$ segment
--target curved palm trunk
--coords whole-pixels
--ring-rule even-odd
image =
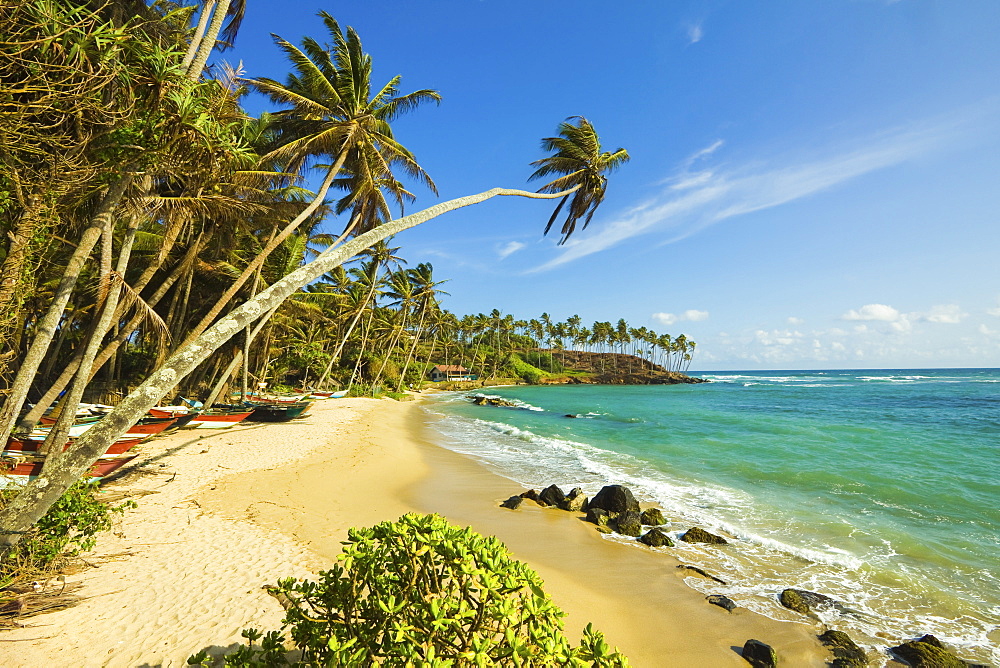
[[[347,155],[346,151],[341,154],[335,165],[330,168],[316,195],[307,207],[281,230],[250,263],[232,285],[226,290],[213,307],[190,332],[180,347],[182,348],[193,341],[208,328],[239,291],[249,278],[253,276],[273,251],[277,248],[303,223],[319,208],[335,177],[342,167]],[[223,11],[221,6],[217,11]]]
[[[52,302],[36,328],[36,334],[12,384],[6,400],[0,412],[0,443],[6,443],[37,372],[53,339],[66,306],[92,250],[100,238],[103,230],[123,197],[126,189],[131,181],[131,175],[124,175],[114,182],[95,213],[68,262]]]
[[[63,453],[62,447],[68,439],[69,430],[75,419],[76,408],[82,397],[91,377],[91,371],[105,333],[109,330],[124,286],[115,284],[115,278],[124,284],[124,275],[128,265],[135,236],[138,226],[138,219],[133,216],[123,240],[114,274],[108,269],[108,278],[104,292],[104,303],[90,339],[86,343],[79,370],[64,399],[64,408],[42,446],[42,454],[49,453],[43,468],[47,468],[58,462]],[[105,231],[106,238],[110,239],[113,223],[109,218]]]
[[[325,273],[339,266],[373,244],[448,212],[485,201],[497,196],[518,196],[541,199],[565,196],[565,192],[550,194],[541,194],[518,190],[496,188],[485,192],[444,202],[419,212],[389,222],[355,238],[334,249],[327,250],[314,260],[290,273],[216,322],[200,336],[177,351],[112,411],[79,439],[74,446],[20,491],[0,513],[0,557],[11,546],[18,542],[22,534],[43,516],[68,488],[83,476],[114,440],[125,432],[179,382],[233,336],[281,304],[288,296]]]
[[[83,351],[80,355],[75,356],[32,409],[27,412],[16,424],[17,431],[29,431],[34,428],[41,416],[68,385],[79,366]],[[185,273],[198,254],[204,235],[199,235],[195,242],[171,273],[160,285],[157,290],[146,302],[150,309],[158,304],[177,280]],[[91,372],[91,376],[102,367],[139,326],[142,321],[146,318],[146,314],[140,311],[126,325],[98,356]]]

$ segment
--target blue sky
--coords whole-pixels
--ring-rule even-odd
[[[542,157],[538,142],[569,115],[584,115],[596,126],[607,149],[628,148],[632,161],[612,177],[607,199],[588,229],[561,246],[541,233],[552,207],[545,201],[503,199],[456,211],[396,237],[409,263],[433,262],[436,277],[450,279],[445,307],[460,315],[497,309],[521,318],[580,315],[585,322],[620,319],[674,335],[684,333],[699,343],[694,370],[1000,366],[1000,38],[1000,3],[861,0],[754,2],[389,0],[378,2],[257,1],[250,4],[236,48],[220,57],[243,64],[247,75],[283,78],[288,69],[269,32],[296,42],[305,34],[324,37],[315,13],[322,8],[357,30],[373,59],[377,83],[401,73],[403,91],[432,87],[442,92],[442,105],[424,107],[395,123],[397,138],[413,151],[447,199],[499,186],[528,188],[529,162]],[[413,211],[440,201],[423,188]]]

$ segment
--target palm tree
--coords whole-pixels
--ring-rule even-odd
[[[414,288],[414,297],[419,309],[420,317],[407,358],[400,376],[397,391],[401,391],[407,372],[423,330],[425,321],[431,311],[438,307],[437,296],[449,294],[436,287],[447,281],[435,281],[433,275],[433,266],[429,263],[420,263],[417,267],[407,272]]]
[[[277,234],[218,300],[216,304],[189,333],[185,344],[202,333],[215,319],[259,266],[289,235],[318,209],[334,180],[346,165],[351,174],[372,174],[373,178],[386,179],[397,166],[410,176],[421,180],[434,190],[433,183],[409,151],[395,140],[389,123],[425,101],[440,101],[440,95],[435,91],[424,89],[400,96],[398,74],[374,94],[371,84],[372,57],[363,51],[360,39],[351,27],[345,35],[336,21],[328,13],[320,12],[334,45],[333,51],[324,49],[313,38],[303,38],[303,51],[276,35],[274,39],[290,60],[295,73],[289,75],[285,84],[266,78],[248,80],[249,85],[268,96],[274,102],[291,106],[272,114],[276,145],[263,158],[283,163],[288,171],[297,171],[315,161],[325,158],[333,160],[312,202]],[[352,231],[349,225],[341,239]]]
[[[581,116],[574,116],[559,124],[558,137],[543,138],[542,143],[543,150],[556,151],[554,155],[532,162],[537,168],[528,180],[533,180],[556,174],[562,175],[539,189],[538,192],[552,193],[576,188],[575,192],[564,196],[550,218],[544,230],[546,235],[568,200],[569,206],[561,231],[560,245],[565,243],[574,232],[578,221],[583,220],[582,228],[586,228],[598,206],[602,203],[606,193],[607,178],[604,174],[614,170],[629,161],[628,151],[620,147],[614,153],[603,151],[598,135],[588,120]]]

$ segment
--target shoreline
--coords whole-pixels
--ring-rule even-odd
[[[826,666],[829,654],[815,637],[822,629],[812,622],[778,622],[739,607],[732,614],[706,602],[703,595],[685,584],[672,556],[607,541],[573,514],[525,503],[517,512],[497,507],[516,486],[473,460],[435,444],[426,422],[429,416],[416,402],[343,399],[315,404],[312,416],[301,421],[235,428],[208,435],[185,431],[149,443],[141,461],[124,480],[108,485],[109,490],[139,495],[140,508],[127,513],[117,534],[100,536],[97,551],[85,558],[95,566],[69,578],[84,583],[84,600],[75,607],[25,620],[26,627],[5,632],[0,648],[0,664],[12,666],[178,666],[203,648],[217,654],[239,642],[242,628],[279,629],[283,609],[261,589],[282,577],[314,578],[317,570],[329,568],[349,527],[370,525],[409,512],[437,512],[457,524],[499,537],[516,557],[540,573],[548,595],[565,611],[565,634],[575,642],[589,621],[636,666],[747,665],[738,650],[751,637],[774,646],[782,665]]]
[[[513,491],[515,483],[492,472],[470,458],[436,444],[420,402],[381,402],[354,423],[344,451],[319,453],[302,466],[265,472],[262,477],[235,476],[220,483],[224,493],[200,498],[202,505],[230,518],[248,517],[254,506],[252,521],[267,529],[291,536],[324,558],[333,560],[350,526],[366,526],[410,512],[439,513],[453,523],[499,538],[515,556],[541,574],[548,595],[566,612],[565,629],[569,638],[577,639],[588,622],[606,634],[607,641],[624,652],[635,666],[686,665],[746,665],[738,651],[746,640],[755,638],[772,645],[785,665],[826,666],[827,650],[815,639],[820,630],[813,622],[778,622],[741,608],[731,613],[707,603],[703,595],[686,585],[676,567],[680,562],[668,555],[602,540],[592,526],[563,511],[527,504],[513,512],[498,507]],[[350,469],[351,479],[324,487],[327,471],[341,471]],[[284,510],[297,503],[300,518],[290,519]]]

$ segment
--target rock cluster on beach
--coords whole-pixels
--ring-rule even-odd
[[[584,519],[593,524],[599,532],[634,537],[637,541],[654,548],[674,547],[674,539],[664,527],[668,522],[659,508],[642,508],[629,488],[622,485],[607,485],[589,500],[579,487],[566,493],[558,486],[553,484],[539,491],[532,489],[510,497],[499,505],[504,508],[517,509],[528,499],[544,507],[551,507],[577,513],[585,513]],[[917,668],[979,668],[954,657],[934,636],[926,635],[888,649],[894,656]],[[776,597],[784,607],[817,620],[820,614],[831,610],[843,614],[856,613],[832,597],[803,589],[787,588]],[[870,664],[866,651],[842,631],[828,630],[818,636],[819,641],[828,647],[833,657],[829,665],[833,668],[864,668]],[[758,640],[749,639],[742,649],[742,656],[750,665],[764,667],[777,666],[777,655],[772,647]],[[693,527],[678,536],[680,541],[715,546],[730,545],[726,539],[698,527]],[[706,597],[706,601],[730,613],[739,606],[727,596],[715,594]],[[681,564],[676,568],[695,573],[724,586],[728,583],[696,566]]]

